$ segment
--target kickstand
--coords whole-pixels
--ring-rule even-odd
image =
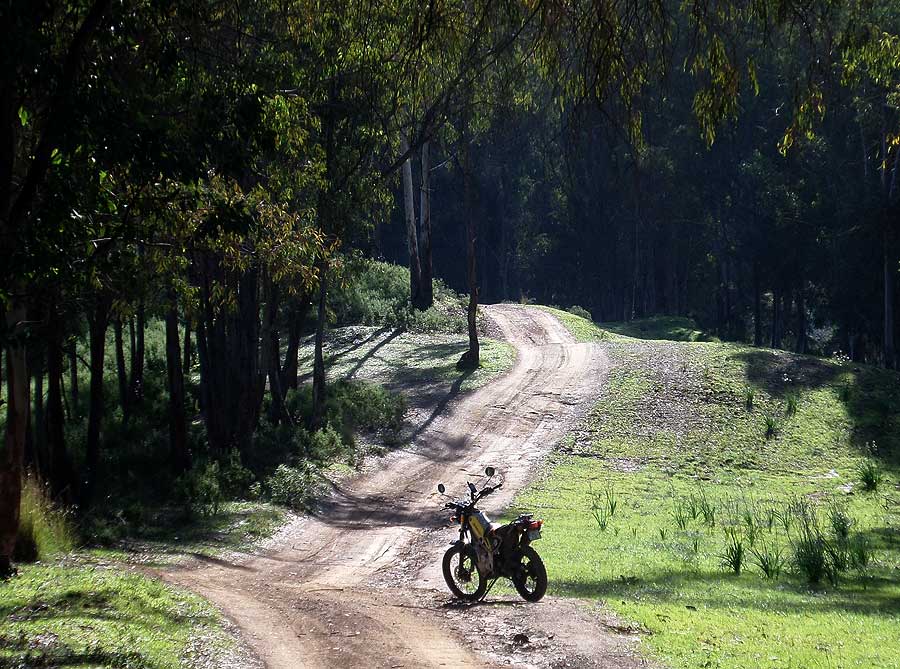
[[[478,601],[483,601],[494,585],[499,579],[499,577],[497,577],[490,581],[484,593],[479,599]]]

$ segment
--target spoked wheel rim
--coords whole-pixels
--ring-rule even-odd
[[[546,569],[540,557],[531,546],[523,548],[515,574],[512,580],[517,591],[526,601],[536,602],[543,598],[548,586]]]
[[[539,585],[539,570],[530,556],[526,554],[522,556],[519,568],[519,584],[522,589],[529,593],[535,593]]]
[[[477,568],[475,557],[470,551],[455,551],[450,558],[450,573],[454,583],[463,595],[470,597],[474,596],[479,590],[481,586],[480,572]]]

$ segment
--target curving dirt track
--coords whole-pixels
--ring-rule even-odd
[[[238,627],[262,665],[273,669],[307,667],[462,667],[511,666],[631,667],[644,665],[633,653],[634,635],[620,628],[599,609],[549,597],[535,605],[525,605],[509,597],[489,596],[486,604],[462,608],[450,600],[439,571],[440,556],[452,537],[434,487],[440,480],[460,494],[467,480],[477,480],[486,465],[492,465],[505,475],[504,487],[484,504],[488,512],[504,508],[535,473],[542,458],[588,404],[605,375],[608,361],[599,346],[577,343],[553,315],[538,309],[513,305],[493,305],[484,309],[519,353],[513,369],[499,379],[434,411],[417,429],[412,445],[371,463],[367,470],[343,483],[316,513],[289,524],[267,550],[235,559],[198,561],[162,574],[167,581],[189,588],[215,602]]]

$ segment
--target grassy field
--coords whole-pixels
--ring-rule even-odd
[[[193,666],[200,657],[216,666],[229,654],[232,642],[222,630],[220,616],[213,607],[200,598],[180,592],[141,575],[89,564],[66,564],[54,566],[36,564],[21,567],[18,576],[0,585],[0,667],[126,667],[138,669],[160,669]]]
[[[548,523],[540,549],[549,569],[551,594],[600,599],[643,634],[646,654],[670,667],[900,667],[900,375],[873,368],[733,345],[640,340],[615,336],[604,344],[614,366],[597,404],[579,429],[563,442],[545,477],[521,495],[516,506],[537,510]],[[593,325],[583,321],[575,333],[580,339],[591,334]],[[879,479],[875,490],[866,490],[862,478]]]

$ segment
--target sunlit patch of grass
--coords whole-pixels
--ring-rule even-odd
[[[873,454],[859,443],[863,436],[891,445],[900,404],[900,377],[789,354],[716,343],[613,341],[603,344],[614,363],[597,403],[577,435],[552,462],[551,473],[521,494],[512,511],[535,510],[545,519],[544,539],[537,546],[548,567],[551,593],[602,600],[617,613],[649,632],[644,639],[646,652],[670,667],[899,667],[900,660],[900,500],[896,454],[889,445]],[[600,532],[596,518],[597,490],[615,489],[619,509]],[[876,492],[864,492],[857,467],[873,461],[884,476]],[[767,437],[764,416],[778,416],[778,432]],[[753,388],[753,411],[748,411],[747,388]],[[784,409],[790,396],[797,398],[791,412]],[[803,514],[814,514],[815,520],[804,525]]]
[[[0,585],[0,666],[18,667],[45,666],[167,668],[182,667],[189,658],[188,644],[198,637],[208,637],[213,646],[227,644],[219,616],[213,607],[198,597],[177,591],[157,581],[140,575],[88,565],[54,566],[40,564],[22,567],[18,576]]]
[[[474,371],[462,372],[456,368],[456,363],[469,346],[466,335],[434,333],[417,333],[393,331],[383,328],[353,326],[333,329],[329,334],[326,349],[326,366],[329,379],[357,378],[385,384],[389,388],[401,391],[413,386],[420,390],[427,385],[441,385],[464,392],[480,387],[508,371],[514,363],[516,355],[515,348],[507,343],[486,337],[479,337],[481,366]],[[299,359],[301,373],[312,374],[312,348],[305,345]]]
[[[544,306],[537,307],[554,315],[566,328],[578,342],[608,341],[615,339],[621,339],[622,337],[610,331],[601,328],[589,320],[581,316],[557,308]]]

